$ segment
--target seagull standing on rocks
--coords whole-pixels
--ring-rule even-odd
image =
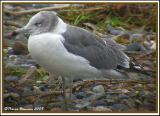
[[[125,68],[129,68],[129,64],[130,60],[128,56],[122,50],[123,46],[110,39],[104,40],[100,38],[92,33],[82,28],[74,26],[67,24],[59,17],[58,17],[56,13],[51,11],[40,11],[39,13],[35,14],[23,28],[17,30],[17,32],[26,32],[30,34],[28,42],[28,50],[34,60],[48,71],[58,76],[61,76],[64,82],[68,79],[71,80],[81,78],[79,79],[87,78],[94,79],[98,79],[102,77],[107,78],[120,78],[124,76],[117,71],[117,67],[120,66]]]

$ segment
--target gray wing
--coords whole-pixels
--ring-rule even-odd
[[[100,69],[114,69],[119,65],[124,66],[126,65],[126,61],[129,62],[126,60],[126,56],[120,49],[116,49],[119,48],[117,43],[116,45],[116,42],[108,40],[106,42],[89,32],[81,28],[76,27],[68,25],[67,30],[63,35],[65,38],[65,42],[63,43],[67,50],[72,53],[83,57],[89,61],[92,66],[97,68]]]

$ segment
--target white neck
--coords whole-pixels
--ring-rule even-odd
[[[67,24],[63,22],[63,20],[59,18],[58,17],[58,22],[55,29],[54,28],[53,33],[57,34],[61,34],[65,32],[67,29]]]

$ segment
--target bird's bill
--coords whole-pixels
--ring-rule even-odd
[[[29,28],[28,30],[25,26],[21,28],[19,28],[15,31],[17,34],[22,33],[24,34],[29,32]]]

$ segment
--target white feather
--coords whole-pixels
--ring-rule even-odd
[[[60,34],[64,33],[65,32],[67,28],[66,29],[67,25],[67,24],[63,22],[63,20],[59,18],[58,17],[58,22],[54,30],[53,29],[53,33]]]
[[[79,77],[82,78],[87,78],[97,76],[101,75],[100,74],[100,70],[99,72],[96,68],[92,67],[86,59],[80,56],[75,55],[67,51],[62,42],[64,41],[64,40],[63,36],[59,35],[60,34],[44,33],[45,34],[36,35],[29,37],[28,46],[29,51],[31,55],[37,62],[38,63],[45,68],[50,72],[58,75],[77,78]]]

